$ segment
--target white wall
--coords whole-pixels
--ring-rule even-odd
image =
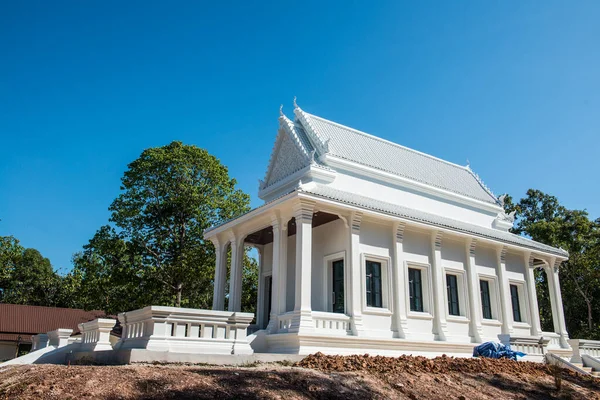
[[[443,236],[441,254],[443,272],[459,275],[461,316],[457,317],[448,315],[445,281],[443,293],[437,294],[432,293],[431,270],[432,248],[431,233],[422,230],[407,228],[403,236],[402,273],[407,277],[407,267],[414,266],[428,268],[423,284],[426,307],[424,314],[411,313],[409,309],[408,294],[408,286],[393,289],[406,299],[408,330],[410,337],[426,340],[433,340],[433,295],[444,295],[444,310],[447,323],[448,338],[452,341],[468,341],[470,314],[466,272],[467,255],[466,242],[457,238]],[[324,260],[327,256],[340,253],[345,259],[345,268],[348,268],[349,252],[349,232],[341,219],[312,229],[312,275],[311,302],[313,311],[329,311],[330,279],[329,272]],[[479,279],[490,279],[493,320],[482,320],[483,338],[487,340],[497,340],[497,335],[501,333],[501,314],[500,293],[497,269],[497,253],[495,248],[480,244],[475,249],[475,267]],[[393,247],[395,243],[391,225],[382,224],[369,220],[364,220],[361,224],[359,246],[361,268],[365,258],[369,255],[386,259],[392,264]],[[363,308],[363,322],[368,336],[391,337],[392,317],[383,313],[370,313]],[[288,259],[286,301],[286,311],[294,310],[295,295],[295,249],[296,235],[288,237],[287,255]],[[508,253],[506,257],[507,280],[524,283],[526,265],[522,254]],[[272,269],[272,258],[273,244],[264,245],[263,260],[263,276],[269,274]],[[521,298],[522,313],[526,321],[530,321],[531,314],[526,290]],[[529,335],[528,323],[513,325],[514,335]],[[392,291],[389,292],[388,310],[392,313]],[[350,290],[347,284],[345,305],[349,305]],[[365,284],[365,277],[361,273],[361,289]],[[477,290],[477,301],[481,301]],[[512,309],[509,314],[512,319]],[[362,302],[364,293],[360,297]]]
[[[409,189],[398,186],[393,186],[389,183],[377,182],[373,180],[369,180],[348,174],[338,170],[336,178],[329,186],[341,190],[381,200],[390,203],[470,223],[491,228],[498,211],[492,212],[474,208],[463,204],[429,194],[413,191]]]

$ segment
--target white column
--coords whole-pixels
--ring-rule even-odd
[[[242,274],[243,270],[244,244],[244,236],[240,236],[236,237],[234,236],[231,241],[231,260],[230,283],[229,299],[228,310],[237,312],[241,311]]]
[[[278,293],[276,312],[279,315],[287,312],[287,289],[288,255],[287,251],[288,245],[288,224],[290,217],[288,216],[282,216],[279,220],[280,231],[279,244],[279,276],[278,281],[273,280],[273,285],[278,285],[279,290]]]
[[[310,332],[314,330],[311,305],[312,265],[312,222],[314,203],[302,201],[294,205],[294,212],[296,228],[296,250],[295,273],[295,301],[294,316],[291,323],[290,332]]]
[[[498,281],[499,285],[502,326],[501,331],[502,334],[511,334],[513,330],[513,324],[512,307],[509,284],[506,269],[505,258],[507,249],[505,245],[497,248]]]
[[[285,292],[280,292],[280,278],[281,268],[280,261],[281,239],[281,226],[278,218],[272,218],[273,242],[272,267],[272,285],[271,304],[271,308],[267,330],[268,332],[273,333],[277,332],[278,328],[277,316],[279,315],[279,302],[281,296],[285,296]]]
[[[215,272],[213,296],[213,303],[212,310],[224,310],[225,293],[225,289],[227,269],[227,243],[220,242],[216,236],[210,239],[214,243],[216,259],[215,266]]]
[[[567,349],[571,347],[568,343],[569,338],[565,322],[562,298],[559,277],[559,273],[560,261],[552,259],[550,265],[546,270],[548,278],[550,296],[555,332],[559,334],[561,347]]]
[[[535,279],[535,268],[533,265],[533,258],[530,252],[524,252],[524,261],[526,272],[525,277],[527,288],[529,304],[531,319],[530,323],[531,327],[531,336],[540,336],[542,333],[539,312]]]
[[[360,256],[360,228],[362,217],[362,213],[358,212],[353,212],[350,219],[349,240],[349,256],[348,258],[349,286],[350,291],[347,297],[350,301],[348,309],[352,318],[351,328],[353,335],[360,336],[364,335],[364,330],[362,316],[362,272]]]
[[[264,283],[265,277],[263,274],[264,267],[263,262],[264,257],[263,252],[264,249],[262,245],[256,245],[253,247],[257,250],[258,258],[258,278],[257,293],[256,316],[256,322],[258,329],[262,329],[264,325],[265,313],[265,301],[264,297],[265,293]]]
[[[435,340],[442,341],[447,341],[447,323],[446,318],[445,293],[446,287],[441,255],[442,235],[442,231],[433,231],[431,235],[432,263],[433,303],[433,311],[434,315],[433,326],[433,332],[435,336]]]
[[[405,268],[403,246],[403,236],[405,225],[403,222],[395,222],[393,226],[394,243],[393,250],[393,267],[392,271],[393,287],[393,311],[392,328],[395,337],[406,339],[409,338],[407,315],[406,292],[408,288],[405,281]]]
[[[482,325],[482,318],[483,320],[479,279],[475,259],[475,252],[477,239],[469,239],[466,243],[466,268],[468,288],[468,293],[470,316],[470,335],[474,343],[481,343],[483,334]]]

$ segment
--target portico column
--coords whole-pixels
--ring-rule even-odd
[[[241,311],[242,274],[244,250],[244,236],[233,236],[231,239],[231,260],[230,283],[229,299],[228,310],[237,312]]]
[[[501,334],[511,334],[513,329],[513,317],[511,313],[512,308],[509,284],[506,269],[505,258],[507,249],[505,245],[496,249],[497,256],[498,274],[502,320]]]
[[[268,332],[273,333],[277,332],[278,326],[277,316],[279,315],[279,306],[280,296],[285,294],[285,292],[280,292],[280,279],[281,267],[280,263],[281,235],[281,225],[278,218],[272,218],[273,242],[272,269],[272,284],[271,303],[271,307],[269,323],[267,328]]]
[[[470,326],[469,328],[472,341],[476,343],[481,343],[483,334],[482,325],[482,311],[480,289],[480,285],[476,267],[475,254],[477,239],[471,239],[466,242],[466,256],[467,261],[466,266],[468,288],[468,292],[470,315]]]
[[[542,333],[539,314],[539,310],[534,271],[535,273],[535,268],[533,264],[533,258],[530,252],[524,252],[524,259],[526,271],[525,277],[529,299],[529,305],[531,312],[531,336],[540,336]]]
[[[350,303],[348,309],[352,318],[351,329],[353,335],[360,336],[364,334],[362,315],[362,290],[360,250],[360,229],[362,217],[362,213],[358,212],[353,212],[350,219],[351,227],[350,225],[348,266],[350,285],[349,284],[350,291],[349,295]]]
[[[263,251],[264,249],[262,245],[256,245],[253,247],[257,250],[258,258],[258,278],[257,293],[256,316],[256,322],[258,329],[262,329],[264,325],[264,320],[266,317],[265,313],[264,286],[264,278],[263,274],[264,266],[264,256]]]
[[[432,261],[433,300],[434,319],[433,322],[433,332],[435,336],[435,340],[442,341],[447,341],[447,327],[445,301],[444,291],[447,289],[444,280],[444,274],[441,255],[442,235],[442,231],[433,231],[431,235]]]
[[[311,298],[312,272],[312,222],[314,203],[311,202],[301,201],[294,206],[294,213],[296,228],[296,249],[295,272],[295,303],[294,314],[289,331],[292,332],[310,332],[314,330],[312,317]]]
[[[550,265],[546,270],[548,278],[550,297],[551,302],[554,326],[555,332],[560,335],[560,343],[562,348],[570,348],[568,341],[569,337],[567,332],[564,314],[562,298],[559,279],[559,270],[560,262],[552,258]]]
[[[227,246],[227,242],[219,241],[217,237],[213,237],[211,240],[215,247],[216,262],[215,263],[215,272],[213,296],[213,310],[224,310],[225,290],[227,267],[227,256],[226,252]]]
[[[394,304],[393,305],[392,329],[395,337],[406,339],[409,337],[408,330],[407,311],[406,298],[405,294],[408,289],[405,280],[405,271],[403,245],[403,236],[405,225],[403,222],[397,222],[393,224],[394,243],[393,250],[393,267],[392,271],[393,285],[393,292],[392,290]]]

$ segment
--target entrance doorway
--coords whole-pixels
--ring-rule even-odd
[[[332,263],[332,308],[334,313],[345,313],[344,294],[344,264],[343,260],[337,260]]]

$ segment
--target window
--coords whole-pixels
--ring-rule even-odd
[[[378,262],[367,260],[366,263],[366,298],[368,307],[373,307],[382,308],[382,277],[381,273],[382,271],[380,262]]]
[[[517,285],[511,284],[510,287],[511,299],[512,303],[513,319],[516,322],[522,322],[520,306],[519,297],[519,288]]]
[[[408,269],[409,279],[409,286],[410,308],[411,311],[422,312],[424,311],[423,302],[422,279],[421,278],[422,274],[420,269],[410,268]]]
[[[447,274],[446,277],[447,288],[448,310],[449,315],[458,316],[460,315],[459,302],[458,281],[456,275]]]
[[[486,319],[493,319],[492,312],[491,298],[490,291],[489,281],[485,280],[480,280],[480,289],[482,306],[483,318]]]

